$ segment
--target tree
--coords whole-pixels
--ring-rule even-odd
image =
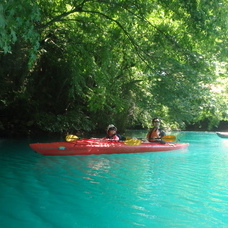
[[[13,62],[16,55],[19,65],[24,64],[21,69],[23,73],[5,66],[1,70],[3,89],[0,93],[2,104],[1,110],[6,113],[15,112],[23,104],[23,112],[26,120],[20,121],[20,115],[11,115],[4,120],[15,127],[19,125],[37,127],[49,131],[73,131],[82,129],[89,130],[101,128],[112,122],[124,128],[135,125],[148,126],[153,116],[161,116],[166,123],[170,122],[175,126],[183,127],[185,123],[193,123],[208,118],[213,126],[217,120],[223,120],[227,118],[225,103],[227,98],[223,99],[216,95],[211,93],[211,84],[217,83],[217,79],[223,76],[215,71],[221,63],[226,61],[226,47],[220,48],[222,44],[227,42],[227,4],[227,0],[207,2],[201,1],[168,1],[164,0],[150,1],[143,1],[139,0],[127,1],[121,0],[117,1],[109,0],[96,1],[56,0],[52,1],[40,0],[35,3],[21,0],[22,6],[15,14],[13,10],[16,4],[12,1],[1,3],[0,11],[4,13],[0,21],[17,17],[13,30],[8,28],[8,24],[0,23],[6,29],[0,46],[6,54],[1,54],[1,59],[6,62]],[[210,104],[213,97],[217,110],[224,114],[215,117],[215,108]],[[1,125],[6,128],[6,123]]]

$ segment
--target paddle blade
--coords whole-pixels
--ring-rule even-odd
[[[125,141],[124,140],[124,144],[132,146],[137,146],[141,144],[143,142],[141,140],[137,139],[130,139]]]
[[[74,135],[67,135],[65,139],[67,140],[65,141],[69,141],[67,142],[77,140],[80,138],[78,136]]]
[[[172,142],[176,140],[176,136],[172,135],[166,135],[168,136],[163,136],[161,139],[167,142]]]

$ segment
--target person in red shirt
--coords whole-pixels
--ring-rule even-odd
[[[120,139],[116,133],[117,132],[117,128],[112,124],[108,125],[107,129],[107,133],[106,137],[102,138],[102,140],[108,140],[119,141]]]
[[[146,137],[149,142],[158,142],[165,143],[161,138],[166,135],[165,131],[164,130],[160,128],[160,124],[161,122],[159,118],[155,118],[152,120],[153,128],[151,128],[147,134],[147,137]]]

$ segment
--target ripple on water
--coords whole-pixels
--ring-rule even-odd
[[[228,199],[228,181],[227,177],[228,165],[228,153],[225,141],[214,141],[215,135],[205,133],[195,134],[186,132],[182,140],[192,141],[188,150],[156,153],[89,156],[47,157],[36,154],[22,146],[20,150],[17,143],[11,150],[4,150],[0,154],[0,186],[1,192],[0,203],[5,206],[0,207],[0,220],[4,227],[36,227],[40,228],[59,227],[91,227],[95,228],[118,227],[186,227],[226,227],[228,223],[228,211],[227,207]],[[2,143],[0,149],[4,149]]]

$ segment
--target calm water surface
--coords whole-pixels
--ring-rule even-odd
[[[181,142],[190,142],[189,148],[181,151],[133,154],[50,157],[37,154],[28,147],[28,143],[37,142],[37,140],[19,139],[0,139],[0,226],[5,228],[50,228],[107,228],[156,227],[163,228],[182,227],[180,228],[228,227],[228,139],[221,139],[215,133],[195,132],[173,132]],[[145,132],[135,131],[130,134],[140,137],[145,136]]]

